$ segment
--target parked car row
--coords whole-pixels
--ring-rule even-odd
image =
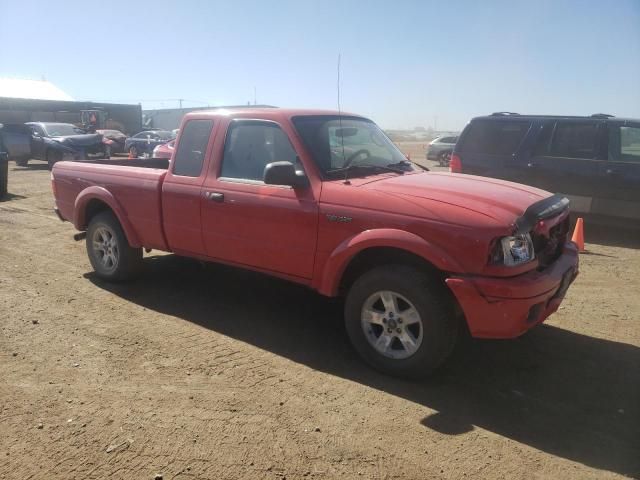
[[[173,131],[156,130],[144,131],[130,137],[117,130],[107,129],[94,130],[82,128],[72,124],[53,122],[30,122],[23,124],[0,125],[0,134],[8,151],[8,157],[21,166],[26,166],[31,158],[46,161],[50,169],[57,162],[62,160],[97,159],[107,159],[116,154],[128,153],[130,157],[152,156],[156,147],[164,147],[158,149],[159,158],[169,158],[174,147],[165,144],[173,141],[177,135]]]
[[[159,146],[163,145],[175,139],[176,135],[172,131],[158,130],[148,130],[139,133],[131,137],[126,139],[124,147],[126,152],[127,152],[133,157],[148,156],[152,156],[154,149]]]
[[[124,153],[126,152],[125,143],[127,136],[122,132],[118,130],[105,129],[103,130],[96,130],[96,132],[102,135],[104,139],[106,139],[109,146],[111,155]]]
[[[440,166],[449,166],[450,158],[458,138],[457,136],[442,136],[431,141],[427,146],[426,155],[427,160],[436,160]]]

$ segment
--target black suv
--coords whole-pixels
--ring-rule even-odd
[[[500,112],[472,119],[463,131],[454,149],[450,166],[452,172],[478,175],[508,180],[534,186],[551,192],[565,194],[571,201],[572,211],[609,221],[617,219],[629,225],[640,226],[640,119],[623,119],[604,114],[595,114],[589,117],[523,115],[507,112]]]

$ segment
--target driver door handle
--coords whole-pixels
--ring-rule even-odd
[[[223,203],[224,201],[224,194],[219,192],[205,192],[205,196],[208,200],[213,201],[219,203]]]

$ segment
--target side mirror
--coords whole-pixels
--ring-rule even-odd
[[[264,184],[277,185],[287,185],[296,188],[304,187],[308,185],[308,178],[302,173],[296,172],[295,167],[292,162],[283,161],[269,163],[265,167],[263,177]]]

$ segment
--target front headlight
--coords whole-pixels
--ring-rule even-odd
[[[516,266],[530,261],[535,258],[535,253],[533,243],[530,234],[526,234],[504,237],[498,240],[495,245],[491,257],[492,263],[497,264],[502,264],[506,266]]]

